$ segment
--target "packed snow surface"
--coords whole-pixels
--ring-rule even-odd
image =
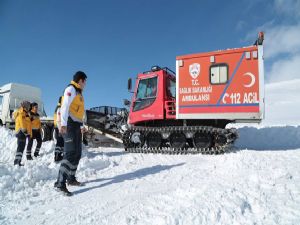
[[[13,167],[13,161],[17,145],[13,132],[0,127],[0,224],[104,224],[124,225],[135,224],[149,225],[172,224],[184,225],[192,224],[300,224],[300,80],[266,85],[266,119],[259,125],[244,124],[238,126],[240,136],[232,151],[223,155],[171,155],[149,154],[130,154],[119,148],[85,148],[76,177],[86,185],[82,187],[69,187],[74,194],[72,197],[66,197],[54,190],[53,185],[57,177],[59,165],[53,162],[54,152],[54,142],[43,143],[41,157],[30,162],[23,157],[24,167]]]

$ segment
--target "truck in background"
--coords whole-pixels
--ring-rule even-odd
[[[54,130],[53,118],[48,118],[44,110],[44,105],[41,96],[41,89],[39,88],[23,84],[13,83],[3,85],[0,89],[0,125],[5,126],[10,129],[14,129],[15,123],[12,117],[13,113],[16,109],[20,107],[20,103],[25,100],[38,103],[39,107],[38,113],[40,114],[42,126],[41,130],[42,140],[47,141],[52,139]]]

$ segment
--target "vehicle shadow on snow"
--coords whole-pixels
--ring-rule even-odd
[[[83,151],[83,156],[87,156],[89,158],[93,158],[99,155],[104,155],[108,157],[112,157],[117,156],[128,154],[128,152],[124,151],[124,149],[119,150],[121,151],[104,152],[100,151],[88,151],[88,150],[84,152]]]
[[[95,189],[104,187],[112,184],[124,182],[124,181],[129,180],[140,179],[149,175],[151,175],[159,173],[163,171],[172,169],[172,168],[184,165],[186,163],[178,163],[180,164],[170,165],[158,165],[141,169],[137,170],[136,171],[120,175],[110,178],[102,178],[86,182],[86,184],[89,183],[96,183],[104,181],[109,181],[96,186],[81,189],[73,192],[73,194],[78,194],[86,192]]]
[[[245,149],[245,148],[253,150],[294,150],[300,148],[300,126],[295,127],[291,126],[287,126],[285,127],[270,127],[262,128],[246,127],[238,129],[239,137],[235,143],[235,147],[239,149]]]
[[[120,148],[120,151],[105,152],[102,153],[108,157],[111,157],[123,155],[128,154],[128,152],[127,152],[123,149]]]

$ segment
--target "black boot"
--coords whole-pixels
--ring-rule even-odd
[[[68,179],[67,184],[70,186],[84,186],[84,184],[80,182],[75,179],[70,181]]]
[[[32,156],[30,155],[26,155],[26,159],[29,160],[33,160]]]
[[[65,195],[67,196],[71,196],[74,195],[70,192],[69,191],[65,185],[61,187],[57,187],[57,186],[58,185],[56,181],[54,185],[55,186],[57,190],[61,192]]]
[[[19,160],[14,160],[14,165],[17,166],[25,166],[22,164],[21,163]]]
[[[55,153],[54,161],[57,162],[61,161],[63,158],[63,153]]]
[[[39,152],[34,152],[34,157],[38,157],[39,156]]]

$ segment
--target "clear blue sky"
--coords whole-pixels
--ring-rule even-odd
[[[167,66],[175,71],[175,57],[178,55],[251,45],[256,37],[256,28],[269,21],[280,21],[281,17],[272,13],[273,1],[250,1],[246,0],[236,1],[212,1],[189,0],[183,1],[169,0],[118,0],[105,1],[53,0],[49,1],[35,0],[0,0],[0,85],[11,82],[25,83],[41,88],[46,112],[52,115],[58,98],[65,87],[70,81],[75,71],[82,70],[88,75],[88,84],[84,94],[87,108],[100,105],[122,106],[122,98],[130,98],[126,88],[128,77],[135,77],[137,73],[147,70],[153,65]],[[250,31],[250,38],[245,38]]]

